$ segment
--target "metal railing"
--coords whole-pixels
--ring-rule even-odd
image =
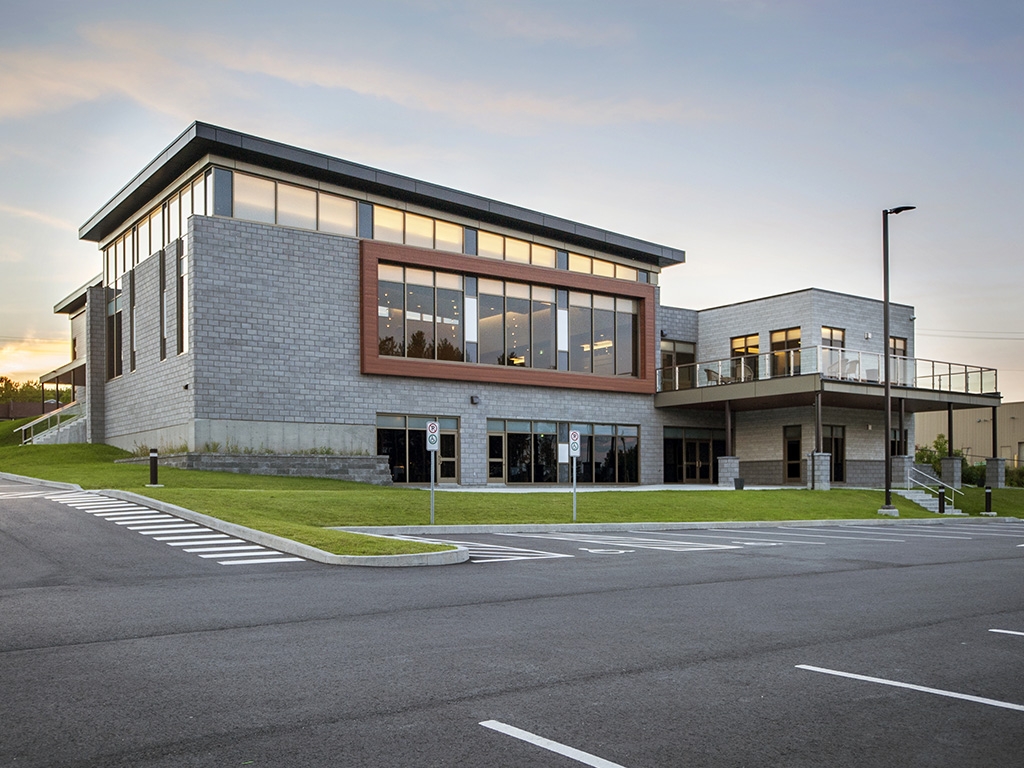
[[[657,387],[659,392],[676,391],[704,387],[813,374],[817,374],[824,378],[863,383],[884,383],[884,353],[849,350],[844,348],[820,346],[770,352],[662,368],[657,371]],[[994,394],[998,392],[996,369],[891,355],[890,359],[890,383],[894,386],[970,394]]]
[[[32,444],[36,435],[57,427],[82,415],[82,406],[80,402],[75,401],[42,416],[18,428],[22,435],[22,445]]]
[[[963,491],[958,490],[951,485],[947,484],[936,478],[914,467],[910,467],[908,474],[908,491],[915,486],[920,487],[930,493],[934,493],[937,497],[941,495],[943,507],[948,504],[950,508],[955,508],[956,494],[964,495]],[[947,497],[946,490],[950,491],[950,495]],[[914,475],[918,475],[925,480],[920,479]]]

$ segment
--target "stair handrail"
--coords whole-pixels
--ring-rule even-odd
[[[963,491],[957,489],[951,485],[945,483],[938,478],[934,478],[930,475],[914,467],[910,467],[908,477],[911,484],[915,484],[924,488],[930,492],[934,490],[937,494],[939,491],[928,484],[919,480],[913,476],[915,473],[938,485],[951,491],[952,493],[950,501],[955,503],[955,494],[964,495]]]
[[[39,432],[43,433],[56,426],[60,426],[62,417],[67,416],[81,416],[81,402],[77,401],[73,401],[57,409],[44,414],[36,419],[16,429],[22,433],[22,445],[32,444],[35,436],[35,427],[41,423],[46,422],[46,427]],[[53,418],[57,419],[56,425],[50,423]]]

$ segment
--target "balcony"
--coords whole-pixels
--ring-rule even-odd
[[[789,379],[802,376],[817,375],[819,379],[856,384],[883,384],[884,357],[882,353],[857,351],[841,348],[819,346],[765,353],[664,368],[657,371],[657,389],[659,393],[680,392],[711,387]],[[892,386],[941,393],[953,393],[961,395],[998,395],[997,371],[991,368],[897,356],[890,356],[890,382]]]

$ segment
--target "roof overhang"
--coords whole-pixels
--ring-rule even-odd
[[[55,314],[74,314],[85,307],[87,298],[88,289],[93,286],[102,284],[102,274],[94,277],[81,286],[77,288],[65,297],[55,304],[53,310]]]
[[[761,410],[813,405],[819,391],[822,396],[822,405],[829,407],[842,407],[872,410],[884,410],[884,384],[841,381],[823,378],[818,373],[799,376],[785,377],[659,393],[655,395],[655,406],[661,408],[678,408],[700,410],[723,410],[727,401],[733,411]],[[980,395],[893,386],[890,394],[894,403],[902,401],[904,411],[910,413],[946,410],[950,405],[956,410],[960,409],[999,406],[1001,399],[999,394]]]
[[[86,359],[79,358],[41,376],[40,381],[41,384],[55,383],[60,384],[71,384],[75,386],[86,386]]]
[[[99,242],[115,232],[130,217],[207,154],[244,162],[442,211],[499,226],[506,227],[629,258],[661,268],[685,262],[685,252],[579,223],[321,154],[199,122],[195,122],[152,161],[79,229],[79,239]]]

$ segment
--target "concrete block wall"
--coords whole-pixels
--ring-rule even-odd
[[[187,243],[187,236],[145,259],[134,268],[135,300],[135,335],[136,367],[131,371],[130,292],[127,279],[123,294],[123,375],[105,383],[105,442],[127,450],[154,448],[165,450],[195,447],[192,424],[194,415],[193,356],[191,352],[179,355],[177,351],[177,250]],[[161,258],[166,271],[166,356],[161,360],[160,327],[160,290]]]
[[[376,453],[376,415],[380,413],[460,418],[460,481],[473,486],[487,483],[487,418],[635,425],[639,427],[642,483],[661,483],[663,476],[662,444],[663,426],[721,426],[720,414],[685,415],[654,410],[650,395],[598,392],[460,381],[361,375],[359,364],[359,311],[358,240],[222,218],[192,217],[190,224],[191,279],[193,302],[194,426],[191,447],[202,448],[205,442],[240,448],[291,450],[326,447],[345,453]],[[478,396],[480,404],[472,405],[469,397]]]
[[[698,361],[707,361],[731,357],[731,338],[743,335],[759,334],[761,353],[770,351],[770,335],[772,331],[800,326],[802,347],[820,346],[822,326],[845,329],[846,349],[879,353],[885,351],[883,305],[877,300],[817,289],[808,289],[699,311]],[[908,338],[908,355],[913,357],[913,308],[907,305],[890,304],[890,330],[892,336]]]
[[[664,306],[659,304],[656,308],[656,324],[660,332],[655,344],[662,338],[678,341],[696,342],[698,338],[698,317],[699,313],[695,310]]]

